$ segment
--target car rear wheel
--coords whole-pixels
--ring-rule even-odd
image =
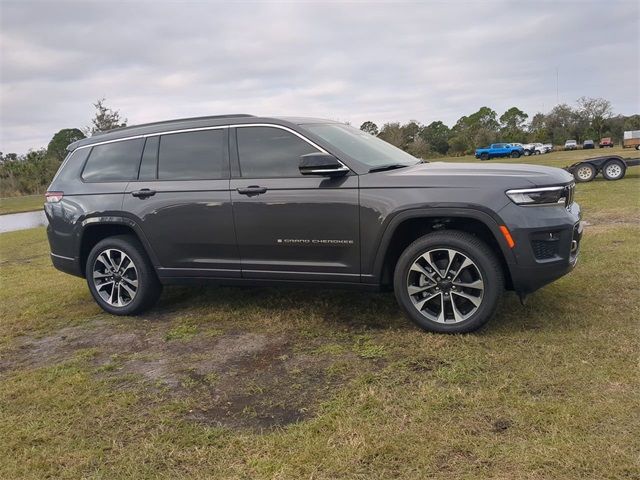
[[[494,314],[504,288],[503,273],[499,262],[495,255],[487,245],[473,235],[458,231],[442,231],[428,234],[418,239],[406,248],[397,262],[394,275],[394,290],[397,301],[410,320],[424,330],[442,333],[462,333],[474,331],[484,325]]]
[[[625,165],[621,161],[617,160],[609,160],[605,165],[602,171],[602,176],[607,180],[618,180],[624,177],[625,173]]]
[[[135,237],[130,235],[121,235],[107,238],[97,243],[90,252],[86,265],[86,279],[91,293],[94,299],[102,309],[109,313],[117,315],[133,315],[143,312],[155,304],[162,290],[161,285],[143,247]]]
[[[574,176],[577,182],[583,183],[592,181],[596,175],[596,171],[595,167],[587,163],[584,163],[577,166],[574,171],[575,172]]]
[[[521,156],[520,152],[516,151],[515,151],[513,152],[512,152],[510,156],[512,157],[510,158],[518,158]]]

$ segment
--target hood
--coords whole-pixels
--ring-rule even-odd
[[[377,182],[380,187],[396,186],[401,187],[440,187],[444,186],[459,187],[479,187],[483,186],[501,188],[524,188],[566,184],[574,180],[571,174],[559,168],[527,164],[512,164],[496,163],[486,164],[464,163],[436,162],[432,163],[423,163],[404,168],[365,175],[367,184],[374,187]]]

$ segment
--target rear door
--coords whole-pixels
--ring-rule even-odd
[[[240,125],[232,131],[232,162],[239,159],[231,183],[234,216],[244,278],[266,278],[296,280],[321,280],[347,282],[358,282],[360,273],[359,249],[358,178],[355,174],[334,178],[319,176],[302,176],[298,169],[300,156],[321,150],[294,130],[274,125]]]
[[[128,185],[124,201],[124,210],[132,213],[143,230],[155,253],[161,266],[160,275],[168,277],[240,277],[240,265],[233,223],[229,181],[228,127],[216,127],[147,137],[140,167],[138,180]]]

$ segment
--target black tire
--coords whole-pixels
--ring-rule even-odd
[[[521,156],[520,152],[516,151],[513,151],[510,156],[515,159],[515,158],[519,158]]]
[[[489,154],[487,153],[482,153],[480,156],[480,160],[484,161],[489,160]]]
[[[416,240],[407,247],[400,257],[396,265],[394,275],[394,290],[397,301],[408,318],[423,330],[440,333],[465,333],[477,330],[490,320],[497,308],[504,289],[504,278],[501,266],[494,252],[483,242],[473,235],[463,232],[451,230],[431,233]],[[408,290],[409,275],[412,266],[417,259],[428,251],[442,248],[455,250],[470,259],[479,272],[484,286],[483,294],[480,305],[467,319],[454,323],[439,323],[428,318],[420,312],[412,302]]]
[[[597,173],[596,168],[592,165],[588,163],[581,163],[574,168],[574,177],[577,183],[584,183],[592,181],[595,177]]]
[[[524,153],[525,156],[529,156],[531,155],[531,151],[529,150],[525,150]]]
[[[619,160],[609,160],[602,169],[602,176],[607,180],[613,181],[622,179],[625,175],[626,171],[626,165]]]
[[[119,235],[104,239],[97,243],[88,255],[85,271],[88,287],[94,299],[103,310],[114,315],[136,315],[150,308],[157,302],[162,290],[162,286],[150,261],[143,247],[137,238],[131,235]],[[125,253],[134,265],[135,280],[137,284],[135,293],[126,305],[120,306],[113,305],[103,298],[98,291],[99,287],[94,280],[94,269],[101,269],[104,263],[97,260],[100,255],[108,250],[113,250]],[[111,290],[107,287],[103,292],[108,294]],[[121,279],[126,275],[117,275]]]

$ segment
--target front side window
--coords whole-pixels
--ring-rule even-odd
[[[227,151],[227,129],[214,129],[210,130],[161,135],[158,157],[158,180],[208,180],[229,178],[229,167]]]
[[[251,178],[278,177],[295,177],[300,176],[299,167],[300,156],[319,151],[307,142],[291,132],[279,128],[259,126],[261,127],[237,127],[237,133],[238,155],[239,155],[241,176]]]
[[[91,150],[89,157],[85,165],[82,175],[83,180],[87,182],[111,182],[128,181],[136,179],[141,158],[144,139],[132,139],[94,146]]]

